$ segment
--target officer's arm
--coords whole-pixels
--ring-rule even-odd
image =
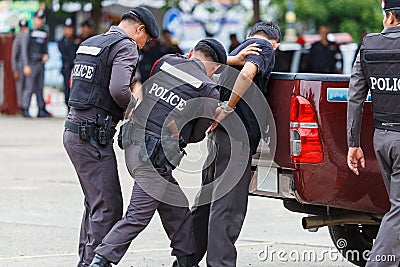
[[[365,74],[363,72],[360,60],[360,53],[359,53],[354,64],[349,86],[348,99],[347,122],[347,130],[348,146],[349,146],[347,158],[347,162],[349,169],[359,176],[359,171],[358,169],[359,163],[362,168],[365,168],[365,161],[363,152],[360,146],[360,133],[363,110],[363,105],[368,94],[368,87]]]
[[[112,49],[117,49],[117,52],[114,58],[112,65],[112,72],[109,89],[110,93],[114,100],[121,108],[126,109],[133,96],[130,89],[132,74],[138,59],[138,52],[131,43],[124,42],[122,48],[117,45],[112,47]]]
[[[25,31],[21,36],[20,42],[21,41],[20,45],[21,51],[21,60],[23,67],[24,67],[28,66],[29,62],[28,48],[29,44],[30,35],[30,31]]]
[[[42,63],[44,64],[48,61],[49,57],[48,52],[48,43],[46,39],[45,45],[42,46],[43,50]]]
[[[361,125],[363,110],[363,105],[367,97],[369,88],[368,89],[367,81],[361,66],[360,58],[360,54],[358,54],[353,69],[350,80],[348,95],[347,122],[347,129],[348,147],[360,147],[360,133]]]
[[[12,45],[12,49],[11,62],[13,72],[17,72],[17,57],[20,53],[19,49],[20,47],[18,43],[19,43],[19,39],[14,39],[14,41]]]

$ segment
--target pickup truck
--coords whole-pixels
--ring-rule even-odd
[[[366,159],[366,168],[361,170],[358,177],[348,169],[346,160],[347,154],[346,121],[348,87],[350,76],[337,74],[312,74],[272,73],[266,97],[272,114],[265,140],[260,141],[259,151],[253,158],[252,168],[253,172],[252,179],[249,189],[250,194],[267,197],[282,199],[284,207],[290,211],[308,214],[302,220],[303,229],[316,229],[328,225],[331,239],[342,255],[355,265],[362,266],[366,263],[366,254],[371,248],[383,215],[389,208],[389,201],[375,156],[372,143],[374,127],[370,102],[365,102],[361,136],[361,143]]]

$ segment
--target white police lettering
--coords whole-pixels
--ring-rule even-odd
[[[184,109],[186,105],[186,101],[176,94],[168,89],[165,88],[155,83],[154,82],[148,93],[155,96],[168,103],[180,111]]]
[[[371,86],[371,90],[373,90],[377,89],[381,91],[391,91],[396,92],[400,91],[400,79],[398,78],[385,78],[379,77],[381,78],[375,77],[370,77]]]
[[[72,78],[82,78],[90,80],[93,78],[94,68],[93,66],[82,64],[75,64],[72,73]]]

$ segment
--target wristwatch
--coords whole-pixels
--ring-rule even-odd
[[[221,102],[217,105],[226,113],[232,113],[235,109],[237,107],[233,107],[233,108],[228,105],[228,101],[223,101],[225,102]]]

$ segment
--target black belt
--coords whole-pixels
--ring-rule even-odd
[[[378,129],[386,130],[391,131],[400,132],[400,123],[398,122],[385,122],[375,121],[375,127]]]
[[[66,120],[64,125],[66,129],[74,133],[78,134],[81,140],[88,142],[95,147],[99,146],[103,147],[107,146],[112,140],[115,133],[115,128],[106,129],[100,126],[93,122],[83,121],[85,122],[78,123],[68,120]]]
[[[69,120],[66,120],[64,126],[64,127],[72,132],[77,133],[79,132],[79,127],[83,124],[79,124]]]

